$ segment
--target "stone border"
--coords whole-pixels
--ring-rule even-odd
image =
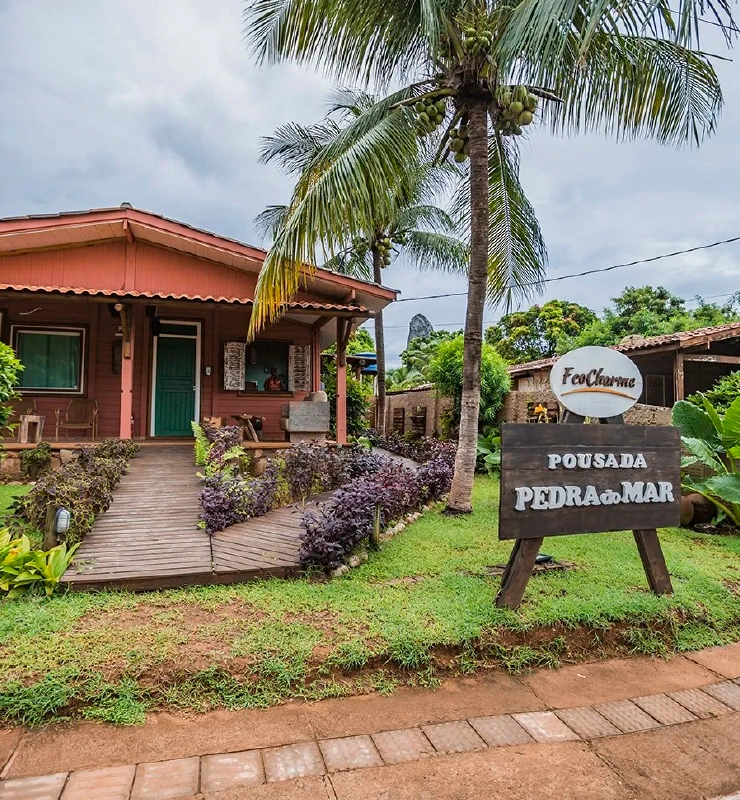
[[[382,767],[434,757],[439,754],[462,753],[503,746],[570,741],[586,741],[665,727],[740,712],[740,678],[698,687],[582,707],[471,718],[369,734],[301,742],[280,746],[107,768],[89,769],[42,776],[10,779],[0,782],[0,800],[90,800],[92,790],[96,800],[164,800],[277,782],[369,767]]]

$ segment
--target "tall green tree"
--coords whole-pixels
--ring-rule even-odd
[[[382,89],[404,82],[404,86],[361,115],[335,141],[296,188],[290,217],[265,262],[259,281],[253,329],[278,314],[282,302],[298,288],[303,264],[313,259],[316,242],[335,245],[328,233],[343,224],[359,232],[370,229],[377,209],[391,203],[392,189],[421,149],[432,149],[464,166],[457,207],[464,208],[471,249],[465,329],[465,360],[459,441],[453,482],[448,503],[450,511],[470,511],[477,438],[484,305],[536,290],[545,269],[546,252],[534,212],[519,183],[516,139],[533,120],[562,135],[601,130],[622,140],[643,136],[671,145],[698,144],[715,129],[723,97],[709,57],[698,49],[699,22],[705,14],[729,32],[733,26],[729,0],[680,0],[677,14],[665,0],[410,0],[248,0],[245,34],[259,61],[275,62],[287,59],[317,66],[341,81],[360,81]],[[346,203],[326,203],[327,196],[342,196]]]
[[[527,310],[516,312],[503,316],[497,324],[486,329],[485,338],[506,361],[513,364],[551,357],[556,354],[559,340],[564,336],[575,337],[588,325],[596,321],[596,314],[589,309],[576,303],[555,299],[541,305],[534,305]]]
[[[377,208],[369,226],[364,230],[349,229],[344,222],[329,237],[331,255],[323,266],[338,272],[382,284],[383,270],[398,259],[416,268],[464,272],[469,257],[467,247],[455,234],[455,224],[447,212],[433,204],[434,196],[450,181],[450,170],[417,157],[407,168],[391,188],[391,203]],[[304,127],[293,123],[277,129],[273,135],[264,139],[260,159],[263,163],[276,162],[289,174],[297,174],[299,186],[302,178],[315,174],[317,163],[323,162],[325,152],[332,149],[346,127],[375,105],[375,97],[345,89],[337,93],[327,118],[312,126]],[[374,318],[377,365],[377,427],[384,432],[386,401],[386,365],[383,314],[379,311]],[[257,218],[257,225],[279,242],[283,228],[288,226],[299,201],[295,194],[290,205],[270,207]],[[346,196],[340,193],[333,196],[329,190],[326,198],[328,203],[346,203]]]
[[[671,293],[663,287],[644,286],[640,287],[626,287],[621,294],[612,299],[612,305],[604,310],[602,316],[589,324],[579,333],[574,336],[566,332],[558,344],[558,351],[562,352],[575,347],[591,345],[606,346],[617,344],[626,337],[633,336],[649,337],[722,324],[740,319],[740,308],[738,295],[734,295],[723,305],[708,303],[700,297],[696,298],[699,304],[694,308],[687,308],[685,300]]]

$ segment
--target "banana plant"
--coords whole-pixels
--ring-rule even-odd
[[[704,408],[687,401],[679,401],[673,406],[672,422],[680,430],[683,448],[690,454],[681,458],[682,470],[699,463],[709,468],[713,474],[698,481],[685,473],[682,478],[682,488],[701,494],[715,505],[723,516],[730,520],[735,526],[740,527],[740,397],[736,398],[724,414],[720,415],[714,405],[702,394],[698,394]]]

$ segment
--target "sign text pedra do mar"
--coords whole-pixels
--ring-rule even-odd
[[[672,589],[655,528],[680,524],[680,432],[672,426],[624,425],[622,415],[641,397],[642,377],[633,362],[619,352],[607,348],[587,347],[566,354],[552,367],[551,388],[565,409],[565,422],[585,422],[587,418],[596,424],[503,424],[501,431],[501,478],[499,538],[517,540],[502,582],[497,604],[513,608],[519,604],[544,536],[632,530],[651,588],[659,594]]]

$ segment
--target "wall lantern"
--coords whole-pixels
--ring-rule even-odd
[[[71,514],[69,510],[65,508],[61,508],[57,510],[54,520],[54,530],[57,535],[64,534],[68,532],[71,522]]]

